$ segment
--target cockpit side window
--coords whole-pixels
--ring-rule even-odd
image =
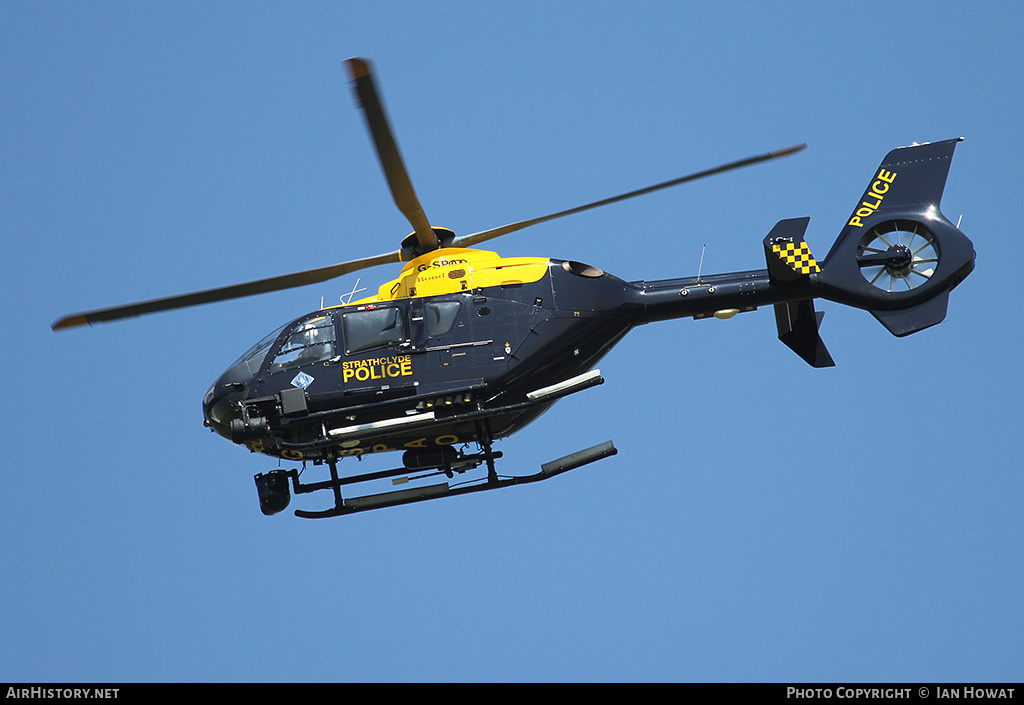
[[[402,343],[408,340],[402,309],[398,307],[379,308],[345,313],[342,317],[346,353],[351,354]]]
[[[275,372],[328,360],[335,356],[335,345],[336,337],[334,325],[330,315],[316,317],[300,323],[288,336],[275,356],[270,371]]]

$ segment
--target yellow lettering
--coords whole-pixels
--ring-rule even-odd
[[[350,360],[342,363],[343,375],[343,382],[346,383],[353,379],[360,381],[376,380],[404,376],[411,376],[413,372],[411,355],[402,356],[373,358],[361,360]]]
[[[865,199],[848,222],[848,226],[859,227],[864,227],[863,219],[871,216],[880,207],[885,196],[896,177],[896,173],[887,171],[880,168],[876,179],[871,185],[865,197],[872,196],[875,200],[874,204]]]

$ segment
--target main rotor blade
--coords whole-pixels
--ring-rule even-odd
[[[352,272],[382,264],[400,262],[400,251],[393,252],[300,272],[202,291],[65,316],[51,325],[54,331],[95,323],[104,322],[139,316],[145,314],[176,309],[298,287],[326,281]]]
[[[471,247],[479,243],[535,225],[650,193],[681,184],[765,161],[790,155],[806,148],[806,143],[732,162],[654,185],[540,217],[522,221],[479,232],[456,239],[455,246]]]
[[[360,58],[350,58],[346,62],[355,85],[355,91],[373,140],[379,160],[386,177],[396,205],[413,227],[422,252],[436,250],[440,245],[418,200],[394,137],[373,79],[369,62]]]

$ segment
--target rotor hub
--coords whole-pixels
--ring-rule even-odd
[[[887,251],[891,258],[886,267],[887,272],[894,277],[905,277],[909,275],[912,269],[913,257],[913,253],[907,245],[902,244],[898,244],[890,247]]]

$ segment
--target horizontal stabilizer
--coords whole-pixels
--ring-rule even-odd
[[[813,367],[818,368],[835,366],[834,362],[818,332],[823,313],[815,311],[812,298],[802,300],[779,303],[774,305],[779,339]]]

